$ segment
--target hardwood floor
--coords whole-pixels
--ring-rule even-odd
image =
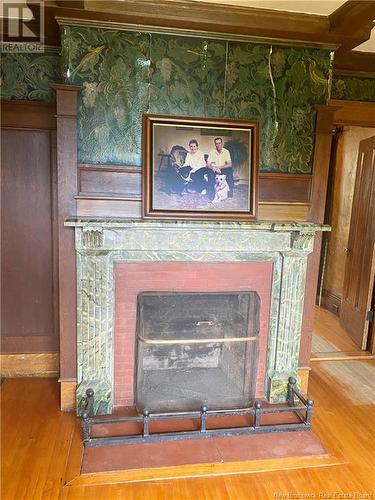
[[[254,471],[248,474],[139,482],[123,484],[89,485],[66,485],[77,473],[81,454],[80,430],[74,414],[61,413],[58,408],[58,382],[53,379],[7,379],[2,385],[2,500],[65,499],[77,499],[176,500],[180,499],[209,500],[251,500],[293,498],[374,498],[374,478],[375,454],[373,450],[375,405],[374,384],[375,363],[374,359],[333,361],[315,360],[312,366],[309,394],[315,401],[315,411],[312,427],[337,465],[318,466],[305,468],[302,460],[296,459],[288,470],[266,471]],[[353,385],[350,391],[349,383]]]
[[[369,353],[360,349],[341,325],[338,317],[327,310],[322,308],[316,307],[315,312],[315,327],[313,332],[311,361],[322,360],[333,360],[357,358],[358,359],[364,359],[374,357]]]

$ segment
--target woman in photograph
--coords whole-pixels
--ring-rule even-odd
[[[212,175],[212,170],[207,168],[205,159],[203,153],[200,153],[197,139],[191,139],[189,142],[189,151],[187,154],[184,164],[181,168],[181,173],[188,183],[187,182],[186,188],[190,190],[196,191],[202,194],[207,194],[207,190],[210,183]],[[189,171],[183,169],[187,167],[191,167]]]

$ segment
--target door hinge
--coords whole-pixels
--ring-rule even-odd
[[[369,310],[367,313],[366,317],[366,321],[372,322],[374,317],[374,310]]]

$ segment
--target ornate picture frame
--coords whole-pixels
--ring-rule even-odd
[[[259,124],[254,121],[175,116],[143,114],[143,217],[157,219],[181,219],[250,221],[256,219],[257,215],[259,148]]]

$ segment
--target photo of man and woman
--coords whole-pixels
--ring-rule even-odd
[[[199,126],[182,126],[162,123],[154,125],[153,134],[153,208],[160,210],[191,210],[243,212],[249,210],[250,205],[251,159],[251,138],[252,130],[243,128],[227,128],[217,127],[203,128]]]

